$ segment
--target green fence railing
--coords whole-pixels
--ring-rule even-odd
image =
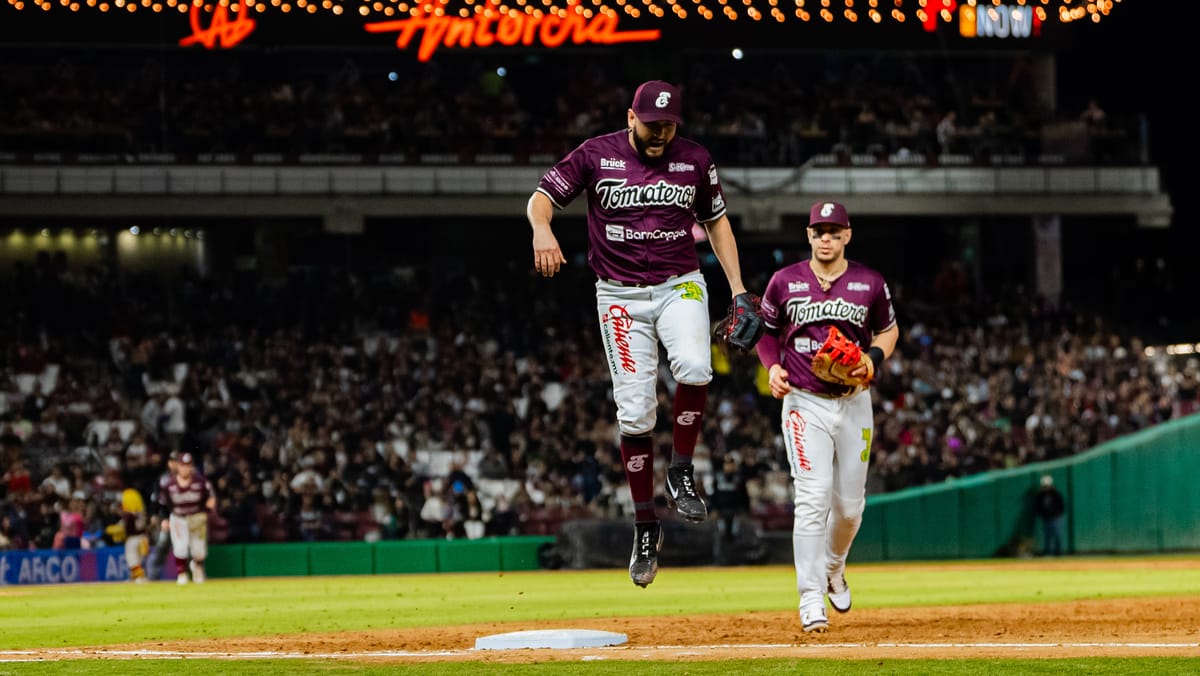
[[[376,542],[346,542],[227,544],[211,546],[206,567],[209,576],[215,578],[245,577],[462,572],[474,572],[535,570],[539,568],[539,549],[556,541],[554,536],[509,536],[451,540],[392,540]]]
[[[849,559],[859,562],[898,560],[985,558],[1031,551],[1041,539],[1040,524],[1034,516],[1032,501],[1042,475],[1050,474],[1068,502],[1064,523],[1064,551],[1079,554],[1124,553],[1158,553],[1200,550],[1200,489],[1193,483],[1200,479],[1200,413],[1119,438],[1071,458],[980,474],[931,486],[913,488],[868,498],[863,524]]]

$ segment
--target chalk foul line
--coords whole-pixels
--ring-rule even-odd
[[[287,651],[140,650],[48,648],[46,649],[0,650],[0,662],[27,662],[51,659],[103,658],[120,659],[188,659],[201,658],[225,660],[289,659],[348,660],[400,658],[422,658],[480,656],[495,654],[497,650],[482,650],[394,651],[390,650],[350,652],[344,651],[327,653]],[[826,650],[883,648],[912,650],[983,649],[1014,650],[1058,648],[1129,649],[1165,650],[1200,649],[1200,643],[1099,642],[1063,643],[1003,643],[967,642],[963,643],[839,643],[817,644],[714,644],[710,645],[622,646],[604,648],[572,649],[607,654],[590,656],[583,659],[619,658],[630,652],[678,651],[696,655],[718,650],[811,650],[818,652]]]

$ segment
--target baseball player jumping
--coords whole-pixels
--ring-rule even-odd
[[[794,490],[793,548],[802,627],[805,632],[827,632],[826,599],[837,612],[850,611],[851,595],[844,576],[846,558],[861,524],[865,501],[865,488],[874,421],[869,382],[895,348],[899,332],[888,288],[880,273],[844,257],[852,232],[845,207],[833,201],[813,204],[807,234],[813,251],[811,258],[777,270],[766,287],[761,306],[766,332],[756,347],[761,363],[768,370],[771,395],[782,400],[782,428]]]
[[[702,425],[712,373],[708,289],[700,267],[691,227],[702,223],[735,298],[745,293],[735,239],[726,212],[726,205],[716,166],[704,146],[676,135],[682,109],[679,89],[665,81],[647,81],[637,88],[624,129],[587,139],[545,173],[527,205],[536,271],[549,278],[567,262],[550,225],[553,213],[587,191],[588,263],[598,279],[595,285],[598,317],[617,409],[621,454],[635,511],[635,539],[628,573],[635,584],[644,588],[655,580],[663,534],[654,508],[654,450],[651,436],[656,423],[658,343],[662,340],[677,387],[673,404],[673,451],[666,477],[667,498],[681,518],[698,524],[707,518],[707,508],[697,489],[691,460]]]

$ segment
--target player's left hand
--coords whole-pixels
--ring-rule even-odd
[[[844,336],[836,327],[831,325],[828,329],[827,338],[814,355],[811,364],[814,375],[827,382],[850,387],[862,387],[868,385],[874,377],[874,365],[870,357],[856,344]]]
[[[733,297],[733,301],[726,315],[717,325],[714,330],[714,339],[746,352],[753,350],[765,331],[765,325],[760,315],[761,298],[754,294],[743,292]]]

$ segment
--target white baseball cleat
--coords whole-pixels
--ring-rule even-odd
[[[828,587],[827,595],[831,606],[840,613],[847,613],[851,608],[851,592],[845,580],[844,573],[833,577],[829,577],[827,581]]]
[[[202,566],[194,561],[190,563],[190,568],[192,575],[192,580],[197,584],[203,584],[205,581],[205,574]]]
[[[182,585],[186,585],[189,581],[188,576],[186,572],[180,572],[177,576],[177,584]]]
[[[823,604],[819,606],[813,606],[809,608],[802,608],[800,612],[803,631],[807,633],[824,633],[828,631],[828,622],[826,612]]]

